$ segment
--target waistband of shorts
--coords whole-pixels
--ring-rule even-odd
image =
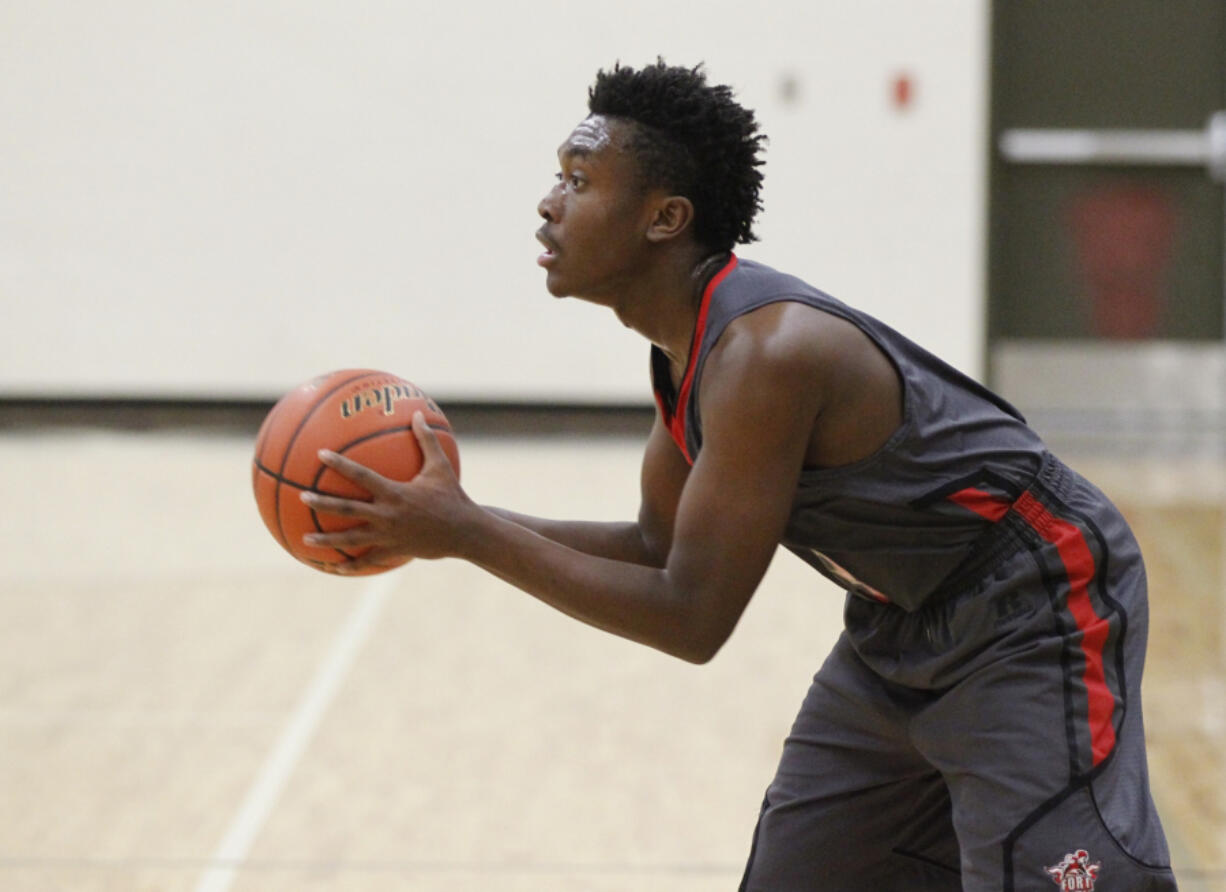
[[[1038,471],[1026,491],[1036,496],[1039,483],[1049,491],[1057,495],[1062,495],[1068,492],[1072,485],[1075,476],[1066,465],[1055,456],[1048,452],[1043,455],[1042,462]]]

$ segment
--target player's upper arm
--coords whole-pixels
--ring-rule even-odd
[[[787,525],[805,451],[823,400],[820,339],[822,320],[805,307],[773,304],[734,320],[708,357],[700,386],[703,444],[677,501],[667,566],[672,590],[686,599],[693,612],[688,625],[700,660],[712,656],[729,636],[765,572]]]

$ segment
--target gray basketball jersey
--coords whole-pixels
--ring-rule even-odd
[[[653,386],[662,417],[686,458],[692,463],[702,449],[701,377],[707,357],[726,327],[737,317],[773,302],[796,301],[849,321],[866,334],[895,365],[903,388],[903,422],[882,448],[858,463],[832,468],[805,468],[801,474],[783,544],[847,591],[914,611],[970,558],[978,539],[992,523],[994,513],[1019,495],[1039,470],[1046,448],[1017,411],[1004,400],[878,320],[843,303],[796,278],[734,255],[705,287],[685,376],[679,389],[672,386],[664,353],[652,347]]]

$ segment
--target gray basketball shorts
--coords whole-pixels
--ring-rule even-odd
[[[1146,579],[1138,547],[1123,518],[1098,490],[1051,458],[1029,488],[995,512],[993,525],[967,566],[918,612],[848,596],[844,632],[815,678],[783,749],[775,778],[766,792],[741,892],[916,892],[920,890],[1063,890],[1067,892],[1176,889],[1166,844],[1149,792],[1140,696],[1147,627]]]

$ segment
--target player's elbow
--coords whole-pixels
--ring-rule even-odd
[[[713,647],[688,648],[683,651],[675,652],[674,655],[688,663],[695,665],[704,665],[708,663],[713,659],[720,649],[721,645],[717,645]]]
[[[667,622],[667,645],[661,649],[691,664],[700,665],[711,662],[732,634],[748,598],[725,599],[710,597],[708,589],[701,589],[699,594],[689,591],[674,592]]]
[[[703,665],[712,661],[731,635],[731,629],[723,629],[707,626],[705,627],[691,628],[686,635],[681,638],[671,650],[673,655],[689,663],[696,665]]]
[[[676,555],[659,575],[660,586],[655,589],[650,614],[651,644],[664,652],[692,664],[701,665],[711,661],[731,636],[753,592],[752,586],[740,586],[722,574],[695,572],[694,565],[702,561],[680,561],[681,569],[672,566]]]

